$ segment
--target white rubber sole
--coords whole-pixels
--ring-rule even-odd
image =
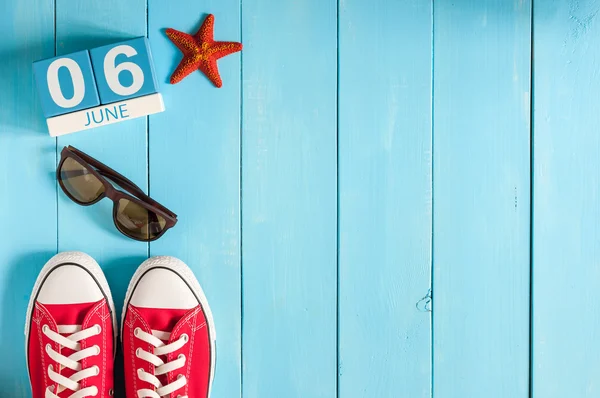
[[[184,262],[174,257],[166,256],[156,256],[150,258],[142,263],[135,272],[130,282],[126,293],[121,322],[121,342],[122,340],[122,330],[128,304],[130,301],[134,289],[137,285],[138,281],[150,270],[154,268],[166,268],[171,270],[178,274],[186,283],[194,293],[198,299],[205,314],[209,330],[211,349],[211,371],[210,376],[209,397],[212,387],[212,383],[214,378],[216,361],[216,333],[213,316],[209,305],[205,295],[200,285],[192,271]]]
[[[28,352],[30,324],[31,317],[36,297],[37,297],[42,284],[50,272],[59,266],[72,264],[80,266],[87,270],[93,277],[106,297],[112,315],[113,331],[113,358],[116,351],[117,326],[115,309],[110,289],[107,281],[98,263],[90,256],[85,253],[73,251],[74,252],[63,252],[54,256],[44,265],[37,278],[31,294],[27,310],[24,334],[25,334],[25,347],[27,367],[29,370],[28,363]]]

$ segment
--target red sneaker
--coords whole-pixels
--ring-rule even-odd
[[[106,280],[98,264],[89,255],[79,252],[67,252],[58,254],[48,261],[41,271],[35,284],[28,307],[25,330],[27,362],[33,398],[71,398],[100,397],[105,398],[113,396],[113,370],[116,324],[114,308],[110,291]]]
[[[143,263],[135,273],[129,285],[124,306],[121,338],[123,343],[126,395],[130,398],[205,398],[209,397],[215,366],[215,330],[212,315],[202,289],[190,269],[181,261],[172,257],[161,256],[151,258]]]

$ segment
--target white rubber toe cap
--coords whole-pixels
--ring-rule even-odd
[[[62,304],[85,303],[95,302],[101,300],[104,296],[98,284],[86,269],[77,265],[68,264],[59,266],[50,272],[42,283],[39,292],[37,299],[40,303],[47,304]]]
[[[173,269],[169,265],[169,257],[162,257],[164,264],[154,264],[155,267],[148,270],[141,276],[134,289],[129,303],[137,307],[152,308],[185,309],[190,309],[198,306],[199,302],[191,289],[182,277]],[[173,259],[177,261],[181,260]]]

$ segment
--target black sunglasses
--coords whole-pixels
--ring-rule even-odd
[[[113,220],[118,230],[125,235],[133,239],[146,242],[156,240],[177,223],[177,215],[148,196],[133,182],[97,160],[71,146],[63,148],[60,161],[57,170],[57,179],[62,189],[69,198],[78,204],[86,206],[94,204],[106,196],[113,201]],[[124,191],[116,189],[110,181],[121,187]]]

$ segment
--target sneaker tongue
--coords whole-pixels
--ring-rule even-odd
[[[82,325],[88,312],[97,304],[100,303],[98,302],[86,303],[64,304],[43,304],[55,321],[57,325]]]
[[[173,309],[153,308],[137,307],[132,305],[135,309],[144,319],[148,325],[153,330],[168,332],[171,332],[177,323],[190,309]]]

